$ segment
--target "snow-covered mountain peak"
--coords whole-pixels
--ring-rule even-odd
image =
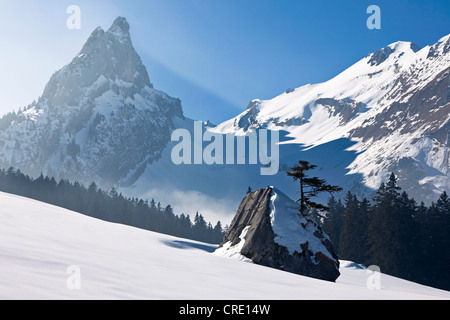
[[[389,45],[388,47],[392,48],[394,51],[395,52],[408,52],[412,51],[414,54],[422,49],[416,44],[412,42],[402,41],[398,41]]]
[[[399,41],[389,45],[384,48],[377,50],[373,53],[369,55],[367,63],[372,66],[378,66],[387,61],[392,59],[398,59],[404,56],[409,54],[413,54],[419,51],[421,49],[417,45],[411,42]]]

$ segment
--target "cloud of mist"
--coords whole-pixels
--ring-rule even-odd
[[[181,215],[183,212],[185,215],[189,214],[192,222],[197,211],[204,216],[205,220],[214,226],[220,220],[223,226],[230,225],[240,203],[231,203],[222,199],[215,199],[209,196],[196,191],[190,191],[172,190],[157,188],[153,188],[140,197],[142,198],[153,199],[162,203],[160,204],[164,207],[170,204],[174,210],[174,214]]]

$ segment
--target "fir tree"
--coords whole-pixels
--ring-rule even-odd
[[[345,209],[340,199],[336,201],[335,197],[331,196],[327,204],[330,209],[323,223],[322,227],[324,231],[328,234],[330,239],[337,254],[340,255],[340,240],[343,226],[344,214]]]
[[[311,209],[316,209],[319,211],[328,211],[329,208],[321,204],[312,201],[311,198],[317,197],[320,193],[327,192],[331,194],[335,192],[343,191],[341,190],[343,189],[337,186],[328,185],[326,180],[315,177],[309,178],[306,172],[314,169],[318,166],[312,165],[306,161],[299,161],[299,166],[292,167],[287,173],[288,176],[292,177],[294,181],[299,181],[300,193],[300,199],[296,202],[300,202],[300,214],[305,215]],[[321,218],[325,217],[320,215]]]
[[[436,203],[436,209],[439,213],[440,214],[450,214],[450,199],[449,199],[447,194],[445,190],[440,196]]]
[[[222,240],[224,236],[221,222],[219,221],[218,221],[214,228],[214,238],[215,242],[219,243],[223,241]]]
[[[436,203],[432,202],[425,215],[422,216],[423,220],[421,225],[422,235],[421,239],[426,240],[422,244],[423,259],[422,260],[426,266],[426,280],[434,286],[449,290],[450,288],[450,273],[448,272],[450,264],[450,212],[448,206],[448,197],[445,190],[440,196]]]
[[[345,201],[345,206],[343,223],[342,232],[340,240],[340,254],[343,259],[359,262],[361,263],[365,261],[366,246],[367,238],[367,213],[369,204],[366,199],[363,204],[359,202],[356,196],[349,192],[348,191]]]

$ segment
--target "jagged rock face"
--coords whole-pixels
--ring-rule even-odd
[[[323,232],[313,217],[298,217],[299,205],[290,199],[279,190],[270,187],[248,194],[243,200],[219,248],[216,252],[217,255],[231,256],[236,255],[244,257],[258,264],[306,276],[329,281],[335,281],[339,276],[339,262],[329,239]]]
[[[117,82],[114,89],[122,94],[126,98],[131,97],[146,87],[153,88],[146,69],[133,47],[129,31],[130,27],[127,21],[123,18],[118,18],[107,32],[98,27],[91,35],[80,52],[71,63],[53,75],[46,87],[41,100],[45,100],[52,107],[73,106],[78,105],[82,99],[86,99],[85,89],[90,87],[97,82],[98,86],[95,90],[88,93],[88,100],[97,97],[110,89],[101,78],[98,84],[100,76],[112,81],[117,80],[130,85],[122,86]]]
[[[36,176],[42,173],[59,178],[72,179],[87,184],[94,181],[105,189],[115,185],[125,185],[130,184],[141,175],[147,165],[157,161],[169,141],[174,118],[184,118],[180,100],[155,89],[151,83],[146,69],[132,45],[129,23],[123,18],[118,18],[107,32],[99,27],[93,32],[80,52],[70,63],[52,76],[39,100],[21,112],[0,130],[0,166],[5,167],[13,166],[30,175]]]

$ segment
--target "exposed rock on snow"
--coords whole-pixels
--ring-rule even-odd
[[[229,228],[220,247],[216,250],[215,254],[242,259],[246,258],[257,264],[279,269],[298,274],[324,280],[335,281],[339,276],[339,262],[331,243],[312,216],[299,217],[299,205],[289,198],[279,190],[271,186],[248,194],[241,203],[236,215]]]

